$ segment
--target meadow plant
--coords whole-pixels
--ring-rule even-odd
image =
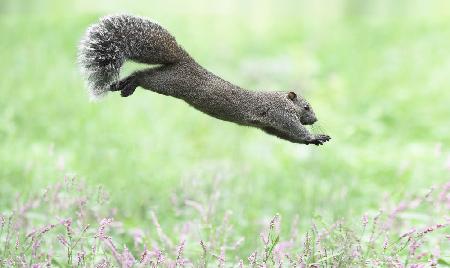
[[[219,210],[221,178],[217,178],[205,189],[197,189],[197,198],[190,194],[174,196],[174,211],[189,216],[169,230],[160,225],[156,211],[149,209],[149,221],[138,229],[125,226],[120,221],[120,213],[110,206],[107,195],[102,187],[92,188],[68,174],[64,179],[27,199],[17,198],[14,207],[0,214],[0,267],[49,267],[58,266],[81,267],[378,267],[435,267],[439,265],[449,265],[450,239],[448,233],[450,221],[450,182],[418,195],[410,196],[397,203],[387,202],[377,211],[368,211],[357,221],[342,219],[330,224],[319,220],[313,221],[308,229],[302,233],[298,226],[300,217],[295,217],[292,222],[284,225],[292,231],[282,236],[282,215],[274,215],[259,235],[259,246],[246,253],[242,246],[246,239],[233,228],[232,212]]]

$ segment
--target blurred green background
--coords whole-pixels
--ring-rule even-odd
[[[387,196],[399,201],[407,193],[420,193],[449,179],[450,159],[449,111],[450,101],[450,1],[359,1],[355,0],[307,1],[230,0],[158,1],[31,1],[1,0],[0,6],[0,210],[12,206],[15,195],[27,196],[62,178],[68,172],[73,173],[95,186],[101,184],[109,191],[112,204],[118,208],[120,218],[132,227],[148,223],[148,208],[157,209],[163,226],[176,224],[178,216],[172,212],[171,196],[175,193],[202,191],[218,176],[222,178],[221,191],[223,199],[219,209],[234,211],[237,230],[256,238],[245,243],[256,243],[261,221],[279,212],[286,222],[298,213],[304,226],[316,215],[331,220],[347,217],[355,217],[378,208]],[[256,129],[246,128],[211,118],[191,108],[182,101],[141,90],[126,100],[113,93],[100,102],[90,102],[76,62],[77,45],[86,28],[105,14],[126,12],[153,18],[169,30],[193,57],[208,69],[241,86],[257,90],[299,89],[310,101],[318,116],[320,125],[334,139],[321,147],[298,145],[277,139]],[[126,64],[124,75],[139,66]]]

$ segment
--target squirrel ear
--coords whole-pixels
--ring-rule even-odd
[[[290,100],[295,100],[297,97],[296,93],[292,92],[289,92],[287,96]]]

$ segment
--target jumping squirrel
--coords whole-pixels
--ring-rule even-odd
[[[311,125],[317,121],[316,117],[309,103],[294,92],[254,91],[247,90],[233,84],[215,75],[204,68],[199,64],[177,43],[175,39],[168,31],[158,24],[142,17],[127,15],[115,15],[101,18],[99,22],[89,27],[80,43],[78,56],[80,65],[87,79],[88,87],[92,97],[102,97],[110,91],[120,91],[123,97],[131,96],[138,86],[165,95],[181,99],[200,111],[219,119],[236,123],[240,125],[260,128],[267,133],[295,143],[320,145],[330,140],[330,136],[323,134],[312,134],[303,125]],[[119,78],[121,67],[126,60],[158,66],[136,71],[124,79]]]

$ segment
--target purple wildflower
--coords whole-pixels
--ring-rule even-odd
[[[424,229],[421,233],[422,235],[425,234],[432,232],[436,230],[447,226],[449,224],[435,224],[437,225],[430,226]]]
[[[85,260],[86,253],[84,252],[86,251],[81,250],[83,251],[78,252],[77,255],[77,266],[81,266]]]
[[[157,249],[156,248],[153,252],[154,255],[156,259],[156,263],[155,264],[157,268],[158,266],[158,264],[163,263],[165,259],[164,260],[164,256],[161,250]]]
[[[55,224],[52,224],[48,225],[44,227],[40,230],[39,234],[42,235],[46,233],[52,229],[56,226]]]
[[[99,238],[102,239],[106,238],[105,234],[105,230],[107,226],[108,226],[112,223],[112,219],[110,218],[105,218],[101,220],[98,230],[95,236],[95,238]]]
[[[422,243],[421,242],[414,239],[413,239],[412,243],[409,246],[409,252],[410,256],[415,256],[417,250],[421,245]]]
[[[3,228],[5,224],[6,220],[5,222],[5,218],[3,214],[0,214],[0,228]]]
[[[183,239],[177,247],[177,253],[176,264],[182,266],[184,265],[184,260],[183,256],[185,243],[185,239],[184,241]]]
[[[132,232],[132,234],[134,242],[134,246],[137,247],[141,244],[143,243],[144,233],[141,229],[134,229]]]
[[[221,247],[220,251],[220,255],[215,255],[214,253],[214,255],[218,260],[219,264],[218,262],[218,267],[223,268],[225,265],[225,248],[223,247]]]
[[[73,233],[72,226],[71,228],[72,224],[72,219],[70,218],[66,218],[68,219],[63,219],[61,222],[61,224],[65,226],[67,233],[68,236],[71,237],[72,237]]]
[[[59,234],[58,236],[57,234],[57,239],[63,246],[68,247],[68,243],[65,237],[64,236]]]
[[[356,246],[352,251],[351,255],[353,259],[359,258],[361,255],[359,250]]]
[[[146,249],[148,248],[144,248],[144,250],[140,257],[139,263],[143,265],[147,265],[150,264],[151,253]]]
[[[94,266],[97,268],[107,268],[111,265],[110,264],[106,259],[102,259],[99,263]]]
[[[32,244],[32,254],[33,258],[36,258],[37,256],[37,252],[41,244],[41,243],[40,239],[37,239],[33,241]]]
[[[418,261],[419,260],[427,256],[428,256],[428,252],[423,252],[421,253],[416,255],[415,257]]]
[[[413,228],[408,231],[404,233],[399,237],[401,238],[405,238],[403,237],[409,236],[417,231],[415,230],[417,229]]]
[[[447,201],[450,206],[450,182],[449,182],[444,185],[442,190],[439,195],[439,201],[445,204]]]
[[[159,223],[155,213],[153,212],[155,211],[152,211],[150,212],[153,223],[155,225],[157,232],[157,233],[160,239],[170,247],[174,246],[173,245],[172,241],[169,238],[163,231]]]
[[[279,252],[282,253],[286,252],[286,251],[294,246],[294,243],[291,241],[281,241],[283,242],[279,242],[275,247],[274,250]]]
[[[386,250],[388,246],[388,238],[389,237],[385,236],[383,244],[383,249]]]
[[[270,225],[270,229],[276,231],[274,232],[278,233],[280,232],[281,224],[281,216],[277,213],[271,221],[269,227]]]
[[[439,258],[441,256],[441,252],[439,247],[435,247],[432,251],[432,255],[437,258]]]
[[[17,230],[16,237],[15,250],[17,251],[19,249],[20,243],[19,233]]]
[[[122,254],[122,267],[124,267],[129,268],[133,266],[136,261],[132,254],[131,254],[126,246],[125,246],[124,250]]]
[[[362,220],[362,224],[364,228],[367,226],[368,222],[368,217],[366,213],[362,216],[361,222]]]
[[[433,256],[432,256],[429,262],[431,268],[432,267],[437,267],[437,259]]]
[[[112,254],[118,263],[122,265],[123,263],[121,255],[118,251],[114,244],[113,243],[111,238],[109,237],[105,237],[101,238],[107,246],[111,251]]]
[[[200,244],[202,248],[204,253],[206,254],[207,250],[207,248],[203,240],[200,240]]]
[[[248,257],[249,263],[250,265],[254,265],[256,264],[257,256],[257,251],[255,251]]]

